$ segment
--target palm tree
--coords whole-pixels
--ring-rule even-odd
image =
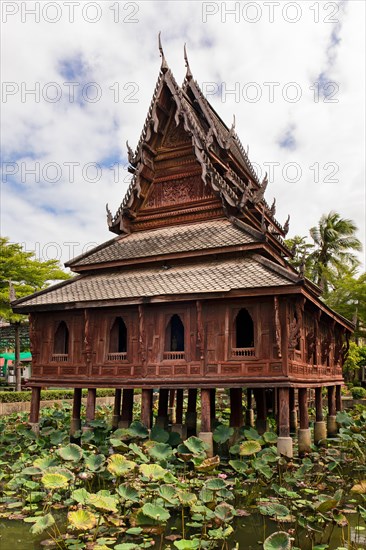
[[[353,252],[362,250],[362,245],[359,239],[355,235],[357,228],[353,220],[341,218],[340,214],[332,210],[328,215],[323,215],[319,221],[318,225],[310,228],[310,234],[317,248],[312,254],[312,265],[313,269],[312,278],[322,289],[326,294],[334,280],[343,273],[359,265],[359,261]]]

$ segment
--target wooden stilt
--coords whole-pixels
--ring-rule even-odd
[[[41,387],[32,387],[31,403],[29,421],[32,430],[38,435],[39,431],[39,419],[40,405]]]
[[[215,388],[211,388],[210,391],[210,400],[211,420],[211,424],[212,428],[214,427],[216,420],[216,390]]]
[[[342,404],[341,391],[341,387],[342,386],[338,385],[336,387],[336,397],[335,395],[336,403],[336,410],[337,412],[342,411]]]
[[[289,388],[289,392],[290,420],[290,431],[292,432],[296,432],[298,425],[297,413],[295,397],[295,388]]]
[[[176,422],[175,417],[175,404],[176,390],[174,389],[170,389],[169,392],[169,404],[168,411],[169,423],[173,424]]]
[[[315,413],[316,415],[314,425],[314,443],[318,445],[322,441],[326,439],[327,435],[326,424],[324,420],[323,411],[322,387],[316,387],[315,390]]]
[[[88,390],[86,408],[86,422],[87,424],[95,419],[96,397],[96,389],[94,388],[89,388]]]
[[[242,388],[230,388],[230,426],[236,428],[240,428],[243,424],[243,418],[242,395]]]
[[[157,415],[156,424],[163,429],[167,429],[169,421],[168,414],[169,392],[169,390],[163,388],[159,390],[158,417]]]
[[[82,388],[74,388],[73,404],[72,411],[72,415],[70,427],[70,436],[73,437],[75,433],[81,429],[81,412],[82,392]]]
[[[120,418],[121,403],[122,391],[120,388],[116,388],[115,391],[114,405],[112,421],[112,427],[113,429],[117,429]]]
[[[338,429],[336,421],[336,386],[328,386],[328,406],[327,429],[327,433],[328,437],[332,437],[332,436],[336,435]]]
[[[196,410],[197,400],[197,389],[188,389],[188,402],[186,416],[187,433],[188,437],[196,434],[197,414]]]
[[[141,421],[149,430],[152,425],[152,390],[148,389],[142,389],[141,400]]]
[[[252,390],[248,387],[246,391],[247,401],[247,406],[245,414],[245,422],[246,426],[253,427],[254,425],[254,412],[252,406]]]
[[[119,423],[119,427],[124,428],[128,428],[131,423],[133,419],[133,412],[134,394],[134,390],[125,388],[123,391],[122,401],[121,414]]]
[[[206,444],[208,448],[207,453],[208,456],[213,456],[213,441],[211,427],[211,398],[210,389],[201,389],[201,430],[199,436]]]
[[[309,426],[308,399],[308,395],[307,388],[300,388],[298,391],[299,408],[300,416],[300,428],[298,431],[298,442],[299,454],[300,456],[311,451],[311,438]]]
[[[279,414],[278,429],[279,435],[278,439],[277,446],[278,453],[289,457],[293,457],[293,451],[292,440],[290,436],[290,421],[289,392],[289,388],[285,388],[281,387],[278,391],[279,410]]]
[[[176,392],[176,424],[182,425],[183,421],[183,401],[184,393],[183,395],[184,390],[182,389],[177,389]]]
[[[256,410],[257,412],[255,425],[258,432],[261,434],[265,432],[267,428],[267,414],[266,403],[265,392],[264,388],[257,388],[253,390],[256,403]]]

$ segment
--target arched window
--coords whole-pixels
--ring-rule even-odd
[[[55,332],[54,339],[54,348],[53,355],[68,355],[69,351],[69,332],[66,323],[63,321],[61,321],[58,326]]]
[[[165,345],[166,351],[184,351],[184,326],[179,316],[175,314],[171,317],[166,330],[166,334]]]
[[[117,317],[114,322],[111,329],[110,333],[109,346],[109,353],[127,353],[127,329],[125,323],[121,317]]]
[[[236,318],[235,324],[236,334],[236,348],[254,348],[254,326],[253,321],[247,309],[243,308],[239,312]]]

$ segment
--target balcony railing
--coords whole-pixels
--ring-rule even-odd
[[[236,357],[240,358],[247,357],[255,357],[255,348],[253,347],[249,347],[251,348],[232,348],[232,357]]]
[[[183,351],[175,351],[171,352],[164,352],[163,355],[164,360],[184,360],[185,358],[185,352]]]
[[[107,360],[110,361],[126,361],[127,359],[127,352],[118,352],[114,353],[108,353],[107,356]]]
[[[51,361],[54,362],[67,362],[68,360],[68,354],[52,354]]]

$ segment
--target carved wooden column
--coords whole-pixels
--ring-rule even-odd
[[[308,395],[307,388],[299,388],[298,393],[299,406],[300,420],[300,428],[298,431],[298,446],[300,455],[310,452],[311,448],[311,437],[309,425],[308,400]]]
[[[112,427],[113,429],[117,429],[120,420],[121,400],[122,395],[122,391],[120,388],[116,388],[115,390],[114,405],[112,421]]]
[[[336,436],[337,430],[336,415],[335,386],[328,386],[327,390],[328,392],[328,405],[327,428],[327,433],[328,437]]]
[[[96,399],[96,389],[94,388],[89,388],[88,390],[86,408],[86,423],[87,425],[92,421],[95,419]]]
[[[246,391],[247,397],[247,406],[245,414],[245,422],[246,426],[250,427],[254,427],[254,412],[252,406],[252,390],[248,387]]]
[[[295,394],[295,388],[289,388],[289,392],[290,414],[290,431],[296,433],[298,426],[298,422],[296,405]]]
[[[125,388],[123,391],[122,401],[121,414],[119,422],[119,428],[128,428],[132,422],[133,418],[134,391],[134,389]]]
[[[230,388],[230,426],[236,428],[240,428],[243,424],[243,417],[242,394],[242,388]]]
[[[256,415],[255,426],[259,434],[263,434],[267,429],[267,412],[266,403],[265,388],[254,388],[254,393],[256,404]]]
[[[325,440],[327,436],[326,425],[323,415],[323,410],[322,387],[316,387],[315,390],[315,411],[316,415],[314,425],[314,444],[319,445],[321,441]]]
[[[170,389],[169,392],[169,404],[168,411],[169,423],[173,424],[176,422],[175,417],[175,404],[176,390],[174,389]]]
[[[39,417],[40,407],[41,387],[32,387],[31,401],[30,410],[29,423],[31,427],[32,431],[38,435],[39,433]]]
[[[197,419],[196,405],[197,399],[197,389],[188,389],[188,402],[186,416],[187,436],[196,435],[197,427],[196,429]]]
[[[158,415],[156,421],[156,425],[160,427],[165,430],[168,428],[169,419],[168,414],[169,393],[169,389],[161,388],[159,392]]]
[[[289,388],[284,387],[280,387],[278,391],[279,421],[279,425],[278,430],[279,434],[278,438],[277,447],[278,454],[284,455],[288,457],[293,457],[293,447],[292,440],[290,436],[290,430],[289,423],[290,425],[289,402]]]
[[[210,389],[201,389],[201,430],[198,435],[201,440],[205,442],[208,448],[207,453],[209,457],[213,457],[213,439],[211,425],[211,412],[210,408],[211,402]]]
[[[70,427],[70,437],[74,437],[75,433],[81,429],[81,414],[82,392],[82,388],[74,388],[73,404],[72,411],[72,415]]]
[[[152,426],[152,399],[153,395],[151,389],[143,389],[141,393],[141,421],[149,430]]]

